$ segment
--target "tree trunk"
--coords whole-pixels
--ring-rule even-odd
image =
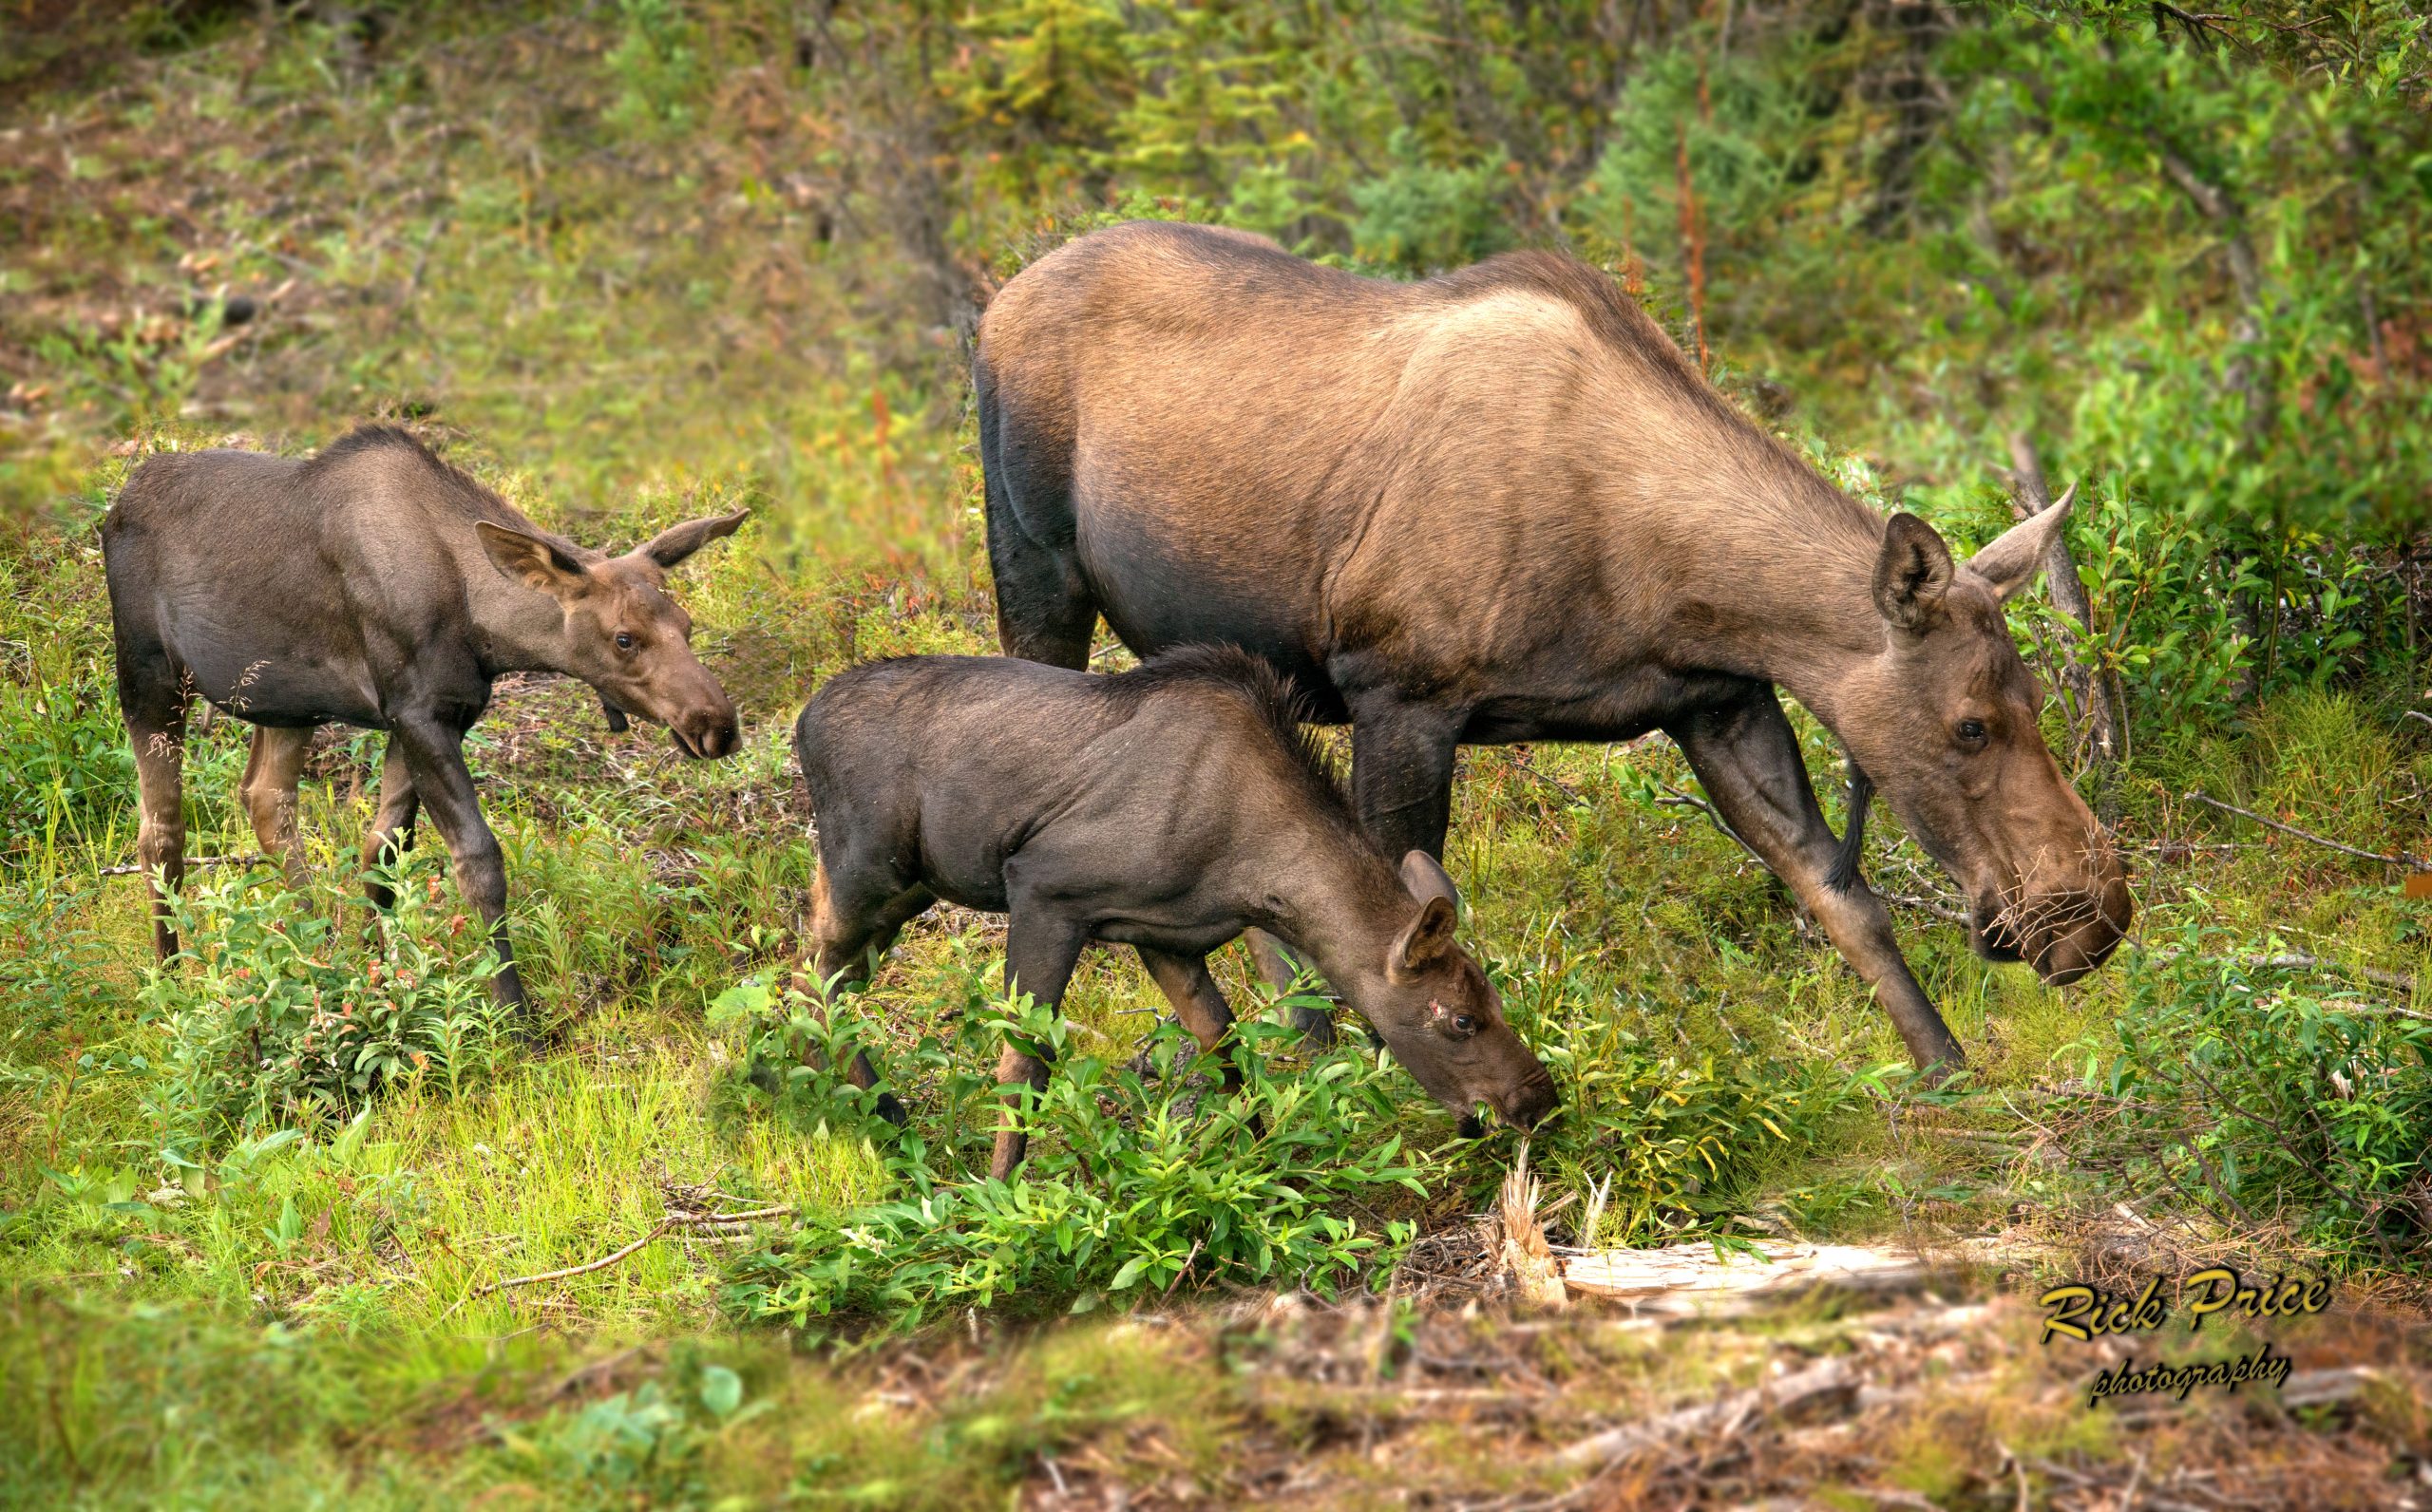
[[[2125,758],[2124,689],[2115,676],[2086,664],[2072,650],[2059,672],[2079,707],[2087,712],[2088,769],[2095,778],[2098,816],[2107,824],[2116,817],[2118,765]],[[2045,563],[2045,581],[2053,605],[2084,633],[2093,630],[2093,613],[2064,534],[2055,534]],[[2050,507],[2051,497],[2036,448],[2025,431],[2009,437],[2016,488],[2012,513],[2022,520]]]

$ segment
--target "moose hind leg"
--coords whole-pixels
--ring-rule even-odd
[[[136,763],[139,793],[138,861],[144,872],[151,911],[157,957],[164,962],[178,953],[179,943],[172,920],[170,901],[182,883],[184,830],[181,772],[187,707],[183,697],[157,701],[158,707],[128,706],[124,711]]]
[[[1075,670],[1087,669],[1098,609],[1070,551],[1041,545],[1020,537],[1017,525],[998,528],[993,521],[987,539],[996,591],[1000,645],[1007,655]]]
[[[1074,514],[1069,483],[1061,469],[1041,464],[1040,448],[1006,436],[1002,402],[992,375],[978,371],[987,546],[996,594],[1000,644],[1007,655],[1075,670],[1086,669],[1098,609],[1082,575],[1073,539]]]
[[[848,884],[841,907],[827,868],[823,867],[813,880],[808,931],[813,942],[808,971],[797,974],[796,990],[817,1002],[823,1022],[832,1008],[832,998],[867,982],[874,961],[884,956],[902,926],[936,901],[934,893],[917,884],[873,903],[866,891]],[[857,1049],[846,1072],[852,1085],[866,1090],[878,1085],[879,1076],[866,1050]],[[892,1092],[881,1092],[873,1106],[878,1115],[900,1127],[908,1124],[908,1111]],[[754,1083],[773,1092],[773,1072],[763,1064],[752,1068]],[[819,1065],[817,1052],[805,1049],[801,1065]]]
[[[310,728],[255,728],[246,771],[239,784],[239,794],[264,855],[280,863],[289,889],[300,893],[308,887],[311,876],[302,857],[297,815],[298,786],[313,732]]]

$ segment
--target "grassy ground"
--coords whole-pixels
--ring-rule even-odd
[[[645,1233],[690,1192],[834,1216],[892,1189],[881,1151],[742,1078],[751,1028],[711,1014],[720,993],[789,959],[810,863],[783,738],[819,675],[874,653],[994,650],[966,415],[949,334],[912,322],[910,276],[874,242],[837,232],[784,170],[845,149],[783,62],[670,81],[609,21],[515,15],[432,24],[352,75],[325,33],[234,24],[0,119],[0,491],[11,507],[0,613],[0,1501],[210,1505],[673,1501],[967,1506],[1081,1482],[1172,1502],[1388,1500],[1411,1483],[1482,1495],[1557,1489],[1567,1477],[1502,1463],[1578,1424],[1700,1389],[1773,1349],[1776,1336],[1569,1336],[1569,1418],[1396,1410],[1243,1360],[1324,1354],[1238,1318],[1016,1335],[978,1311],[909,1350],[839,1366],[720,1305],[739,1244],[676,1236],[568,1280],[477,1295],[489,1283],[594,1260]],[[754,521],[681,574],[704,656],[743,709],[742,753],[711,766],[602,729],[582,689],[542,679],[506,689],[473,749],[488,814],[507,851],[519,954],[552,1038],[478,1058],[462,1087],[425,1074],[352,1111],[274,1120],[162,1157],[177,1049],[148,954],[93,521],[135,457],[224,440],[300,451],[374,414],[410,422],[541,520],[604,545],[742,500]],[[2340,1273],[2354,1293],[2404,1297],[2412,1257],[2326,1229],[2298,1205],[2225,1204],[2131,1162],[2133,1106],[2078,1099],[2118,1053],[2123,1022],[2253,986],[2240,970],[2123,962],[2064,994],[1979,960],[1928,911],[1906,915],[1912,962],[1980,1068],[1964,1096],[1919,1097],[1886,1021],[1767,875],[1674,796],[1695,790],[1677,753],[1654,742],[1465,752],[1449,864],[1474,906],[1468,931],[1527,1032],[1558,1059],[1575,1112],[1539,1152],[1556,1200],[1618,1172],[1610,1242],[1714,1232],[2006,1238],[2131,1264],[2198,1253]],[[2118,827],[2136,854],[2145,937],[2231,957],[2287,951],[2422,978],[2426,917],[2382,867],[2230,823],[2176,797],[2203,788],[2367,848],[2422,850],[2432,740],[2367,693],[2319,690],[2275,700],[2236,731],[2142,733]],[[865,1003],[900,1058],[992,978],[1002,936],[991,920],[948,913],[914,927]],[[326,736],[305,788],[304,835],[323,883],[293,915],[354,928],[351,861],[375,800],[376,742]],[[1511,1154],[1507,1137],[1471,1144],[1404,1096],[1427,1191],[1370,1218],[1438,1224],[1472,1211]],[[1135,964],[1094,954],[1066,1002],[1083,1053],[1127,1057],[1158,1000]],[[233,799],[244,731],[222,721],[189,756],[190,856],[243,857],[255,846]],[[1915,1441],[1786,1481],[1998,1496]],[[2115,1464],[2142,1448],[2081,1415],[2023,1405],[2037,1453]],[[1986,1369],[1961,1460],[2051,1374]],[[1923,857],[1887,832],[1872,871],[1891,891],[1935,896]],[[2267,999],[2350,1003],[2357,978],[2255,976]],[[2393,1407],[2341,1453],[2422,1443],[2423,1424]],[[2380,1023],[2431,1007],[2420,989],[2377,988],[2357,1011]],[[1315,1470],[1298,1490],[1244,1477],[1296,1454]]]

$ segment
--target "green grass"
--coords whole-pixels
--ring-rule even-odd
[[[267,1506],[770,1500],[806,1486],[870,1505],[964,1507],[1006,1495],[1044,1452],[1081,1443],[1142,1476],[1204,1474],[1243,1412],[1223,1368],[1150,1330],[1091,1327],[1008,1355],[1005,1380],[937,1415],[873,1412],[867,1381],[792,1355],[776,1331],[727,1323],[718,1302],[740,1247],[662,1239],[612,1269],[473,1298],[479,1286],[594,1260],[656,1224],[671,1181],[832,1219],[897,1190],[878,1151],[754,1092],[741,1075],[750,1027],[709,1020],[718,994],[793,957],[810,863],[785,743],[793,712],[823,673],[879,653],[994,650],[969,421],[948,342],[919,324],[915,275],[869,238],[823,241],[783,166],[837,153],[829,102],[781,70],[689,69],[670,48],[732,62],[756,47],[757,10],[705,6],[690,30],[632,41],[621,20],[445,12],[365,81],[332,90],[326,35],[229,27],[200,46],[126,65],[120,93],[80,103],[59,132],[73,171],[38,217],[0,236],[0,294],[48,393],[0,439],[0,1502]],[[107,611],[90,526],[137,451],[228,438],[299,451],[372,414],[415,420],[535,518],[603,544],[745,501],[753,522],[679,575],[703,655],[743,709],[742,753],[696,765],[642,732],[611,738],[584,690],[558,682],[503,698],[470,752],[507,858],[518,958],[555,1036],[457,1094],[408,1084],[276,1145],[269,1128],[225,1130],[191,1176],[162,1160],[151,1097],[168,1049],[138,1006],[150,940],[132,857],[132,784],[107,671]],[[1530,1036],[1564,1049],[1573,1114],[1538,1145],[1555,1200],[1620,1170],[1619,1234],[1997,1232],[2022,1203],[2055,1232],[2131,1193],[2093,1166],[2038,1159],[2022,1108],[2068,1081],[2140,999],[2130,959],[2063,994],[1972,957],[1954,926],[1904,914],[1910,958],[1977,1065],[1966,1092],[1921,1101],[1905,1088],[1890,1026],[1772,878],[1692,812],[1643,803],[1644,781],[1691,789],[1680,754],[1660,739],[1629,747],[1464,751],[1449,865],[1472,905],[1465,931]],[[2425,976],[2426,916],[2380,867],[2278,839],[2180,800],[2194,786],[2365,847],[2422,849],[2432,731],[2394,717],[2404,689],[2286,692],[2231,729],[2145,731],[2122,793],[2124,839],[2236,847],[2136,856],[2147,936],[2201,928],[2225,951],[2286,947]],[[943,914],[916,926],[857,1008],[910,1079],[910,1050],[1000,967],[998,921]],[[302,811],[318,914],[353,929],[353,861],[376,799],[377,740],[350,737],[316,755]],[[1163,1003],[1127,954],[1088,955],[1064,1006],[1080,1053],[1122,1061]],[[223,722],[189,756],[190,856],[244,855],[255,842],[233,800],[244,734]],[[1443,1152],[1410,1217],[1457,1219],[1500,1173],[1510,1140]],[[237,331],[161,314],[221,287],[276,302]],[[1783,1139],[1762,1128],[1751,1081],[1795,1092],[1802,1076],[1830,1086]],[[1882,820],[1874,875],[1908,892],[1930,867]],[[1411,1146],[1448,1147],[1450,1122],[1406,1098]],[[639,1363],[560,1396],[552,1383],[631,1348]],[[1905,1447],[1921,1490],[1948,1480],[1924,1437]],[[2380,1253],[2327,1244],[2305,1263],[2381,1265]],[[1800,715],[1811,770],[1834,769],[1831,741]],[[1246,961],[1229,952],[1218,977],[1247,1002]],[[2189,1220],[2230,1235],[2231,1218],[2190,1201]],[[2286,993],[2335,995],[2325,978],[2279,982]]]

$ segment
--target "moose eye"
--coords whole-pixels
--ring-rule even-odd
[[[1969,718],[1959,721],[1956,728],[1956,733],[1961,742],[1971,744],[1984,740],[1986,733],[1986,726],[1980,720]]]
[[[619,651],[629,652],[633,650],[636,644],[635,638],[630,633],[620,632],[615,635],[615,644]]]
[[[1467,1036],[1475,1032],[1477,1026],[1475,1019],[1470,1014],[1457,1014],[1451,1020],[1451,1027],[1456,1035]]]

